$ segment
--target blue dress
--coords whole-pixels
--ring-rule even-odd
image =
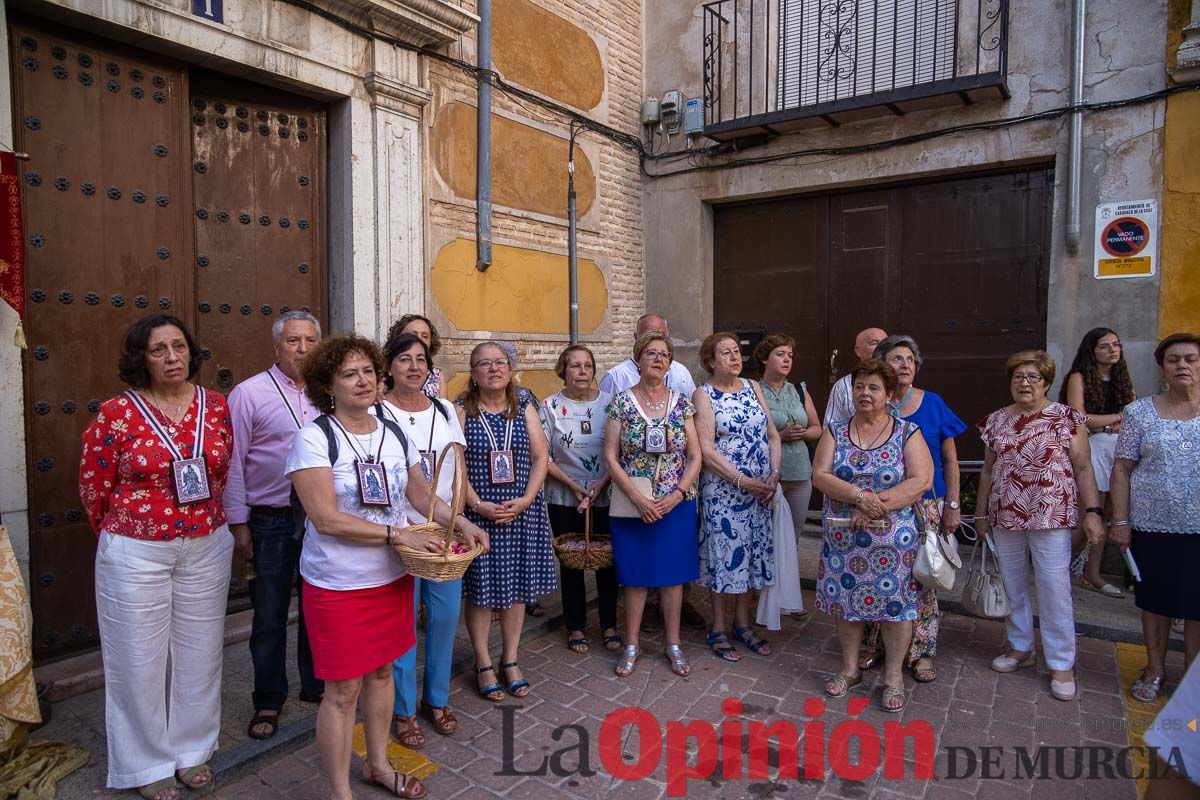
[[[703,471],[700,483],[702,517],[699,534],[700,583],[718,593],[741,593],[773,584],[775,567],[774,540],[771,510],[745,491],[708,470]],[[723,392],[706,383],[702,387],[711,402],[715,419],[716,448],[742,475],[764,480],[770,473],[770,452],[767,434],[767,416],[750,382],[743,379],[741,389],[735,392]]]
[[[532,603],[540,596],[554,593],[557,589],[557,570],[552,548],[548,515],[540,492],[533,504],[508,524],[500,525],[486,519],[470,510],[466,511],[468,518],[487,532],[491,550],[473,561],[463,577],[465,595],[479,608],[504,609],[520,603]],[[493,414],[481,409],[478,417],[466,417],[464,431],[467,444],[465,461],[471,486],[483,501],[497,503],[519,498],[525,493],[531,470],[529,438],[524,415],[525,402],[521,402],[517,416],[513,421],[512,445],[516,478],[515,483],[496,485],[491,484],[489,465],[490,441],[482,426],[489,425],[497,444],[503,448],[508,420],[501,414]]]
[[[834,617],[851,621],[880,622],[917,620],[921,586],[912,573],[918,542],[913,509],[909,506],[889,514],[886,528],[853,529],[847,524],[832,521],[851,517],[852,505],[824,498],[824,535],[817,580],[816,607]],[[848,420],[834,423],[830,428],[835,440],[833,471],[836,477],[866,491],[878,493],[894,487],[905,479],[904,444],[918,427],[910,422],[892,420],[892,432],[880,446],[870,450],[861,449],[850,440]]]
[[[940,499],[945,497],[946,491],[942,460],[942,445],[946,439],[955,438],[966,430],[967,426],[947,405],[939,395],[926,389],[921,403],[915,412],[903,418],[917,425],[921,430],[931,455],[934,467],[933,484],[931,490],[924,495],[928,499]]]

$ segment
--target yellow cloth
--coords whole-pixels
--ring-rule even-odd
[[[15,800],[55,800],[58,782],[87,763],[90,757],[87,749],[74,745],[40,741],[25,742],[25,725],[17,726],[16,733],[5,746],[16,745],[6,753],[0,753],[0,798],[11,798]]]
[[[0,747],[13,736],[19,723],[41,723],[32,669],[32,616],[25,585],[5,527],[0,524]]]

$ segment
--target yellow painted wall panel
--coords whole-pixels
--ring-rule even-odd
[[[493,248],[493,264],[486,272],[479,272],[475,266],[475,244],[473,240],[458,238],[443,246],[437,256],[431,272],[431,286],[434,299],[445,316],[460,330],[484,330],[508,333],[569,333],[568,284],[567,256],[533,249],[496,244]],[[601,324],[607,312],[608,300],[605,278],[599,266],[592,259],[578,258],[579,325],[581,334],[593,333]]]
[[[496,67],[506,79],[583,110],[593,109],[602,99],[605,79],[603,63],[597,46],[585,30],[527,0],[496,0],[493,6],[493,56]]]
[[[568,140],[497,115],[492,116],[492,154],[493,200],[496,204],[556,217],[566,217]],[[457,196],[474,201],[476,195],[476,108],[464,103],[451,101],[438,110],[430,140],[434,163],[441,177]],[[592,165],[581,149],[575,148],[575,178],[577,197],[577,215],[582,218],[591,208],[596,198],[596,182]]]
[[[1182,331],[1200,332],[1200,204],[1200,170],[1196,166],[1195,154],[1200,151],[1200,94],[1190,92],[1171,96],[1167,102],[1165,134],[1163,208],[1160,222],[1161,232],[1161,257],[1159,330],[1161,336]]]

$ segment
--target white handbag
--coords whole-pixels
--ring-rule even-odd
[[[993,565],[990,572],[987,563],[987,550],[995,550],[987,536],[979,536],[976,541],[975,552],[967,576],[961,600],[961,604],[967,613],[986,619],[1003,619],[1011,615],[1011,604],[1000,575],[995,555],[993,554]]]
[[[922,501],[918,501],[914,507],[920,533],[920,542],[913,568],[913,575],[925,588],[948,591],[954,588],[956,577],[956,570],[963,565],[957,550],[957,542],[953,537],[943,538],[924,512]]]

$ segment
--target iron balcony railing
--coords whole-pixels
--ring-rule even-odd
[[[719,140],[758,131],[782,132],[814,124],[835,124],[875,114],[898,113],[947,102],[971,103],[989,97],[1006,97],[1009,0],[714,0],[703,6],[703,54],[705,134]]]

